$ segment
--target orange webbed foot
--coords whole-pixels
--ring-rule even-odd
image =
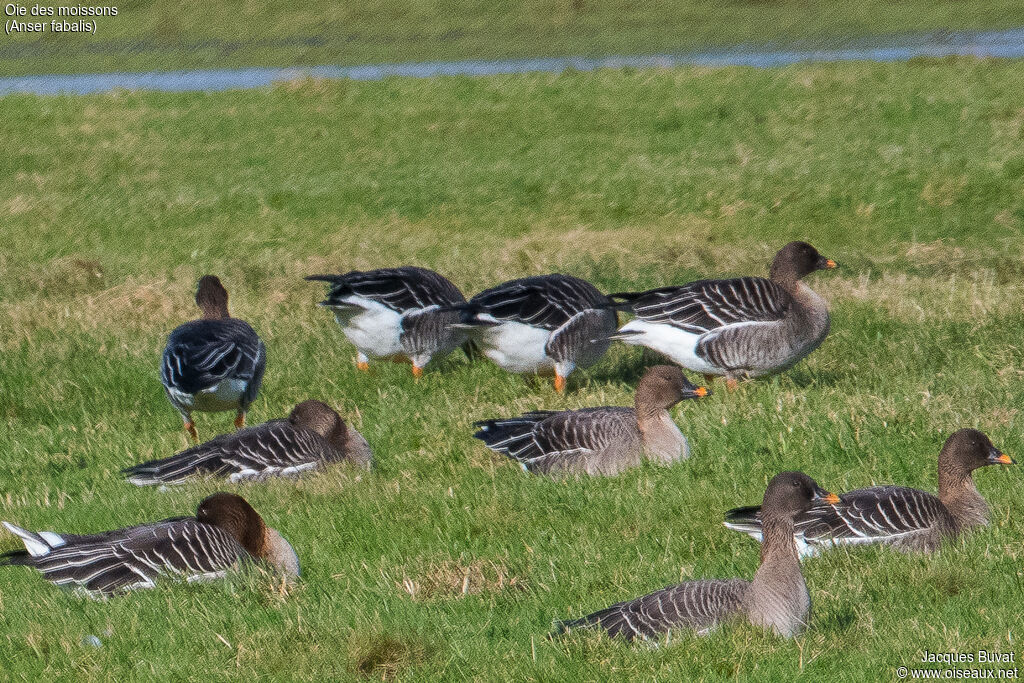
[[[565,392],[567,385],[567,378],[557,374],[555,376],[554,385],[555,391],[561,394]]]
[[[245,413],[238,413],[235,418],[234,423],[236,429],[242,429],[245,425]]]
[[[369,366],[368,362],[364,361],[356,361],[356,366],[358,370],[365,372],[369,372]]]
[[[421,378],[424,374],[424,369],[413,364],[412,368],[412,372],[413,376],[417,379]]]
[[[725,381],[727,390],[731,392],[736,390],[738,387],[738,382],[735,378],[727,377]]]
[[[190,436],[195,443],[199,443],[198,433],[193,421],[184,422],[184,429]]]

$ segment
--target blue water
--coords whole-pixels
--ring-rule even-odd
[[[18,92],[41,94],[86,94],[117,89],[165,91],[216,91],[267,87],[277,82],[306,77],[334,79],[378,80],[393,76],[420,78],[461,75],[479,76],[536,72],[591,71],[598,69],[649,68],[680,66],[745,66],[765,68],[805,62],[867,61],[882,62],[903,61],[918,57],[967,56],[1001,58],[1024,58],[1024,28],[993,31],[921,33],[859,39],[827,48],[796,44],[785,46],[740,45],[715,51],[638,56],[573,57],[380,64],[357,66],[324,66],[285,68],[242,68],[236,69],[64,75],[42,75],[0,78],[0,95]]]

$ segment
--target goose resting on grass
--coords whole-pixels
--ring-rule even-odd
[[[370,358],[411,361],[413,375],[420,378],[426,365],[434,358],[446,355],[466,341],[465,332],[452,326],[459,321],[459,314],[451,310],[451,306],[466,303],[465,298],[455,285],[436,272],[418,267],[404,266],[370,271],[353,271],[338,275],[310,275],[305,280],[327,282],[330,286],[327,298],[319,304],[331,309],[341,330],[357,350],[356,364],[358,369],[368,371]]]
[[[684,399],[703,397],[709,393],[706,388],[693,386],[678,367],[663,365],[648,369],[637,386],[633,407],[603,407],[564,411],[535,411],[516,418],[487,420],[474,423],[480,429],[474,435],[490,448],[520,463],[524,470],[535,473],[554,475],[571,474],[614,475],[639,464],[645,456],[666,465],[689,456],[689,443],[672,420],[667,409]]]
[[[206,275],[199,280],[195,301],[203,313],[202,318],[182,324],[171,332],[162,356],[161,380],[170,401],[182,416],[185,431],[198,443],[198,434],[192,418],[192,411],[215,412],[236,410],[235,428],[244,427],[246,411],[258,394],[265,370],[266,352],[263,342],[247,322],[229,316],[227,291],[216,276]]]
[[[486,357],[505,370],[516,373],[554,374],[555,391],[564,392],[569,374],[577,367],[588,367],[598,361],[611,345],[610,336],[617,326],[617,315],[610,307],[610,300],[587,281],[558,273],[509,281],[475,295],[466,305],[458,307],[463,313],[459,327],[465,328]]]
[[[229,434],[223,435],[169,457],[135,465],[122,470],[129,482],[138,485],[181,483],[194,476],[226,477],[233,482],[249,479],[261,479],[273,476],[290,476],[345,460],[368,470],[372,464],[372,453],[365,439],[354,429],[346,424],[332,408],[318,400],[307,400],[295,406],[288,418],[274,420]]]
[[[820,488],[813,479],[800,472],[784,472],[775,476],[768,485],[763,500],[766,539],[762,547],[760,564],[751,582],[740,579],[715,579],[690,581],[666,588],[636,599],[616,604],[582,618],[560,623],[558,634],[575,628],[600,627],[611,636],[629,640],[654,638],[677,629],[691,629],[704,633],[730,618],[741,617],[755,625],[767,628],[784,637],[791,637],[801,632],[807,623],[811,602],[800,568],[800,564],[793,538],[794,518],[816,503],[836,503],[839,497]]]
[[[230,569],[255,561],[263,561],[284,575],[299,576],[299,561],[290,544],[275,530],[267,526],[257,512],[241,497],[228,493],[215,493],[199,503],[195,517],[176,517],[157,522],[89,535],[58,534],[50,531],[31,532],[4,521],[4,526],[24,542],[26,550],[8,552],[0,557],[0,565],[21,565],[35,568],[56,585],[78,587],[97,597],[135,589],[153,587],[158,577],[176,577],[191,581],[220,578]]]
[[[704,374],[708,380],[714,375],[725,375],[728,387],[734,389],[737,379],[776,373],[791,367],[819,346],[828,334],[830,322],[826,301],[800,280],[816,270],[837,268],[835,262],[820,255],[814,247],[804,242],[790,242],[777,253],[771,266],[769,278],[747,277],[719,280],[704,280],[642,292],[617,293],[609,295],[617,309],[631,312],[636,318],[622,326],[613,337],[628,344],[645,346],[664,355],[686,369]]]
[[[903,551],[933,552],[938,550],[944,538],[953,537],[972,527],[988,525],[989,508],[973,483],[972,472],[981,467],[997,464],[1008,465],[1015,462],[995,447],[984,433],[973,429],[961,429],[949,437],[941,450],[938,461],[938,496],[916,489],[898,486],[874,486],[842,494],[838,506],[814,506],[795,517],[795,537],[801,556],[813,556],[823,549],[834,545],[883,543]],[[732,509],[726,515],[725,526],[747,534],[760,542],[762,535],[762,512],[759,506]]]

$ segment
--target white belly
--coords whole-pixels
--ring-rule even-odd
[[[695,372],[718,375],[726,374],[724,370],[713,365],[697,355],[696,346],[703,335],[685,331],[666,324],[652,323],[640,320],[632,320],[620,328],[620,332],[638,332],[620,340],[627,344],[644,346],[664,355],[682,367]]]
[[[400,341],[401,327],[401,315],[381,304],[362,297],[349,297],[345,300],[361,307],[360,311],[352,316],[349,309],[335,310],[335,317],[344,334],[357,349],[368,356],[375,357],[388,357],[402,352]]]
[[[210,387],[202,390],[191,396],[191,406],[193,410],[205,412],[217,412],[237,409],[247,386],[247,381],[240,379],[225,379]]]
[[[545,347],[551,333],[546,330],[515,322],[504,322],[495,326],[483,328],[479,340],[485,356],[499,366],[510,372],[523,373],[554,370],[554,360],[546,354]]]

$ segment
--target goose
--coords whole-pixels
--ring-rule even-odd
[[[235,427],[244,427],[247,410],[258,394],[265,370],[266,352],[263,342],[247,322],[230,316],[228,310],[228,293],[216,276],[206,275],[199,280],[195,299],[203,318],[185,323],[174,329],[169,336],[162,356],[161,380],[169,400],[182,416],[185,431],[198,443],[198,433],[192,418],[192,411],[213,412],[236,410]]]
[[[802,282],[802,278],[817,270],[837,268],[836,262],[822,256],[809,243],[796,241],[786,245],[774,256],[769,278],[745,277],[721,280],[704,280],[642,292],[623,292],[609,295],[616,308],[631,313],[636,317],[621,327],[613,338],[628,344],[644,346],[662,354],[688,370],[703,373],[709,382],[713,376],[724,376],[729,389],[735,388],[738,378],[756,377],[783,371],[801,360],[820,345],[829,332],[830,320],[826,301]]]
[[[617,315],[611,308],[609,299],[588,282],[572,276],[556,273],[511,280],[477,294],[464,306],[458,307],[464,312],[459,326],[465,328],[486,357],[503,369],[516,373],[554,374],[555,390],[561,393],[566,389],[568,375],[577,367],[586,368],[597,362],[608,349],[617,325]]]
[[[326,282],[330,285],[327,298],[319,304],[330,309],[345,336],[357,348],[356,365],[359,370],[368,371],[371,357],[411,362],[413,375],[417,378],[423,376],[424,368],[432,359],[446,355],[467,341],[465,332],[453,326],[460,316],[449,307],[465,303],[465,297],[453,283],[434,271],[418,267],[405,266],[369,271],[354,271],[337,275],[310,275],[305,280]],[[466,347],[467,356],[472,350]]]
[[[12,551],[0,556],[0,565],[32,566],[53,584],[78,588],[96,598],[135,589],[153,587],[158,579],[165,577],[181,578],[191,581],[221,578],[229,569],[255,561],[264,562],[286,576],[298,576],[300,572],[298,558],[290,544],[275,530],[267,526],[257,512],[241,496],[220,492],[205,498],[198,506],[195,517],[181,517],[89,535],[58,534],[50,531],[31,532],[8,522],[2,524],[23,541],[26,550]]]
[[[665,465],[689,457],[689,443],[671,418],[668,409],[682,400],[708,396],[707,388],[693,386],[678,367],[662,365],[648,369],[638,384],[634,399],[635,407],[603,407],[561,411],[535,411],[515,418],[486,420],[475,423],[479,430],[474,435],[491,449],[516,461],[528,472],[551,475],[581,474],[610,476],[639,464],[646,457]]]
[[[291,476],[337,462],[350,462],[367,470],[372,466],[372,452],[364,438],[344,421],[331,407],[318,400],[307,400],[295,406],[288,418],[274,420],[230,434],[222,435],[172,456],[135,465],[122,470],[129,482],[139,486],[161,484],[181,483],[197,475],[226,477],[233,482],[277,476]]]
[[[798,515],[795,521],[796,540],[802,557],[812,556],[833,545],[883,543],[902,551],[936,552],[945,538],[955,537],[969,528],[988,524],[988,506],[975,487],[972,477],[973,470],[989,465],[1015,463],[1010,457],[996,449],[984,433],[973,429],[960,429],[946,440],[938,459],[938,496],[916,489],[899,486],[875,486],[840,494],[840,504],[833,507],[816,506]],[[732,509],[726,515],[725,527],[750,535],[759,542],[762,537],[761,508],[752,506]]]
[[[763,498],[767,538],[761,549],[760,564],[751,582],[741,579],[709,579],[684,582],[629,601],[619,603],[581,618],[559,624],[555,636],[577,628],[601,627],[611,636],[629,640],[654,638],[677,629],[691,629],[705,634],[724,621],[739,617],[784,637],[793,637],[803,630],[808,620],[811,604],[810,596],[803,578],[794,540],[794,518],[815,503],[835,504],[839,497],[820,488],[814,480],[800,472],[781,472],[770,481]]]

